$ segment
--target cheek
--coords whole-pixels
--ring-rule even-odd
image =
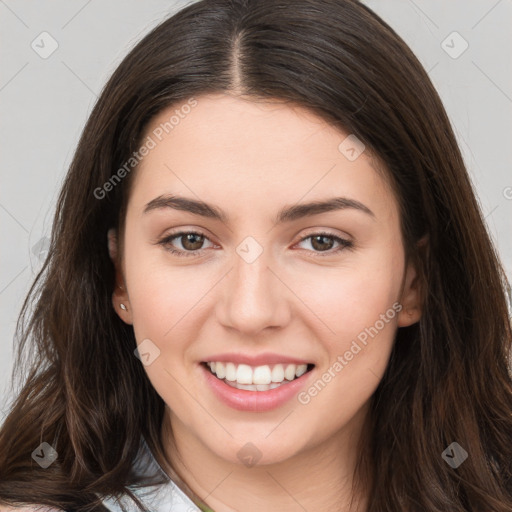
[[[146,338],[152,339],[161,350],[162,360],[166,360],[166,367],[171,368],[175,366],[178,359],[176,355],[180,354],[180,359],[186,356],[185,352],[187,348],[199,335],[199,328],[203,321],[202,312],[208,301],[207,296],[209,288],[203,281],[190,278],[186,279],[177,272],[168,272],[166,276],[162,271],[146,273],[141,280],[139,285],[133,285],[130,294],[134,296],[132,304],[134,333],[138,342]]]
[[[132,238],[127,237],[125,256],[125,269],[128,289],[132,306],[134,328],[149,329],[160,338],[196,303],[204,296],[208,289],[204,271],[199,273],[190,266],[171,265],[171,256],[161,247],[156,247],[144,240],[142,234],[135,233]],[[138,243],[136,237],[140,239]]]
[[[207,294],[212,285],[208,283],[207,276],[193,271],[191,267],[185,269],[164,264],[161,256],[155,256],[155,251],[146,251],[134,248],[133,252],[126,259],[127,286],[130,294],[134,334],[139,345],[149,339],[158,349],[158,357],[144,368],[148,377],[156,391],[173,410],[187,411],[190,406],[188,393],[183,393],[182,383],[188,381],[192,358],[189,350],[200,335],[199,329],[204,320],[202,314],[208,301]]]
[[[394,274],[387,268],[386,274],[381,266],[376,266],[371,272],[367,266],[364,272],[354,269],[321,282],[308,296],[308,304],[330,329],[320,339],[327,356],[318,372],[316,380],[297,397],[305,420],[311,431],[322,432],[326,436],[334,435],[341,425],[345,425],[370,398],[377,388],[386,369],[394,342],[399,305],[397,301],[399,290]],[[326,417],[321,411],[331,411]],[[311,276],[311,282],[320,283]]]
[[[192,355],[194,347],[201,335],[201,326],[205,325],[212,312],[212,289],[218,279],[218,274],[205,266],[200,270],[194,265],[184,266],[172,265],[165,251],[143,248],[134,243],[132,248],[127,246],[125,267],[132,311],[132,319],[135,338],[139,344],[144,340],[149,339],[157,346],[160,353],[154,363],[145,368],[155,388],[170,388],[176,385],[169,373],[179,379],[189,372],[196,363],[197,356]]]
[[[365,257],[351,260],[347,259],[347,264],[337,267],[319,267],[308,272],[301,273],[300,278],[296,277],[294,289],[314,316],[324,324],[328,338],[338,346],[358,336],[359,333],[372,326],[389,310],[388,316],[395,322],[396,312],[391,307],[398,301],[402,275],[401,256],[392,252],[375,251],[375,253],[368,252]],[[386,322],[386,330],[390,330]]]
[[[134,332],[138,343],[147,338],[152,339],[161,349],[161,342],[165,333],[171,329],[175,312],[175,296],[172,292],[178,285],[169,281],[166,274],[154,261],[151,254],[153,251],[144,246],[144,242],[137,243],[128,236],[126,240],[125,263],[126,284],[129,294]]]

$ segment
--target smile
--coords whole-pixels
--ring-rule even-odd
[[[270,411],[286,404],[304,388],[312,378],[314,364],[293,364],[293,363],[251,366],[244,363],[239,364],[223,361],[205,361],[198,365],[207,388],[211,391],[216,398],[231,408],[247,412],[261,412]]]
[[[303,364],[299,365],[295,364],[283,364],[263,365],[254,367],[246,364],[237,364],[230,362],[208,362],[204,363],[213,375],[227,384],[235,388],[252,391],[266,391],[279,387],[300,377],[304,374],[312,369],[313,365]]]

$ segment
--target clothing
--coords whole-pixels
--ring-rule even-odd
[[[151,475],[158,474],[164,477],[168,481],[165,484],[141,488],[129,487],[129,488],[151,512],[201,512],[201,509],[197,507],[183,491],[173,482],[156,461],[148,447],[144,439],[141,439],[141,449],[138,454],[134,464],[134,470],[139,475]],[[104,499],[102,504],[112,512],[122,512],[121,503],[128,512],[140,512],[135,503],[127,495],[117,499]]]

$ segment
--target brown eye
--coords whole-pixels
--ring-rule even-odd
[[[331,249],[334,244],[333,237],[322,235],[316,235],[311,237],[311,244],[313,248],[319,251],[323,251]]]
[[[177,256],[197,256],[205,249],[203,246],[206,240],[211,244],[210,247],[213,245],[206,236],[198,232],[184,232],[182,231],[165,237],[165,238],[158,242],[161,245],[167,250]]]
[[[329,233],[315,233],[301,239],[300,244],[308,241],[312,249],[307,250],[316,256],[328,256],[353,247],[353,242],[339,237],[339,236]]]
[[[192,251],[201,249],[201,247],[204,241],[204,236],[196,233],[188,233],[180,236],[181,242],[184,249]]]

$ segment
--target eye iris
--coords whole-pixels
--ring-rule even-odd
[[[199,234],[193,233],[189,233],[181,236],[182,242],[183,247],[186,249],[191,250],[191,251],[200,249],[203,243],[204,237],[204,236]],[[195,246],[191,247],[186,245],[190,243],[197,246]],[[198,240],[193,241],[196,237]]]
[[[313,236],[311,242],[313,247],[318,250],[327,250],[331,248],[334,242],[331,237],[326,236],[322,235],[316,235],[318,236]],[[316,245],[319,240],[320,242],[320,246]],[[326,245],[325,240],[328,240],[327,244]],[[327,245],[328,247],[324,246]]]

